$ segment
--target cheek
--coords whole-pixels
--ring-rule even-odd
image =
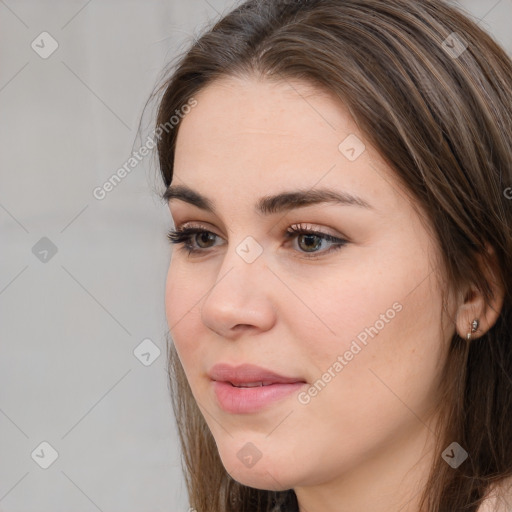
[[[196,282],[193,277],[182,272],[176,264],[171,263],[167,275],[165,291],[165,309],[168,326],[178,354],[187,374],[190,364],[199,348],[201,317],[199,298],[204,294],[194,286]]]
[[[311,388],[311,403],[316,402],[319,409],[337,403],[346,411],[352,410],[348,417],[355,419],[365,410],[371,417],[371,410],[392,410],[396,404],[405,411],[400,399],[413,401],[422,411],[431,397],[441,363],[443,344],[439,329],[441,321],[441,297],[432,277],[425,279],[426,271],[419,263],[416,267],[400,265],[382,267],[374,266],[333,273],[329,279],[318,279],[322,286],[303,283],[300,287],[296,282],[294,289],[309,307],[293,311],[298,305],[289,306],[288,317],[295,318],[294,336],[308,364],[308,380],[316,389]],[[353,424],[354,429],[359,429],[361,425]]]
[[[406,294],[387,294],[382,290],[376,290],[375,294],[362,298],[352,297],[350,310],[338,308],[338,317],[333,315],[331,326],[339,335],[313,344],[314,337],[309,337],[308,356],[313,361],[317,372],[310,381],[312,385],[307,390],[308,397],[303,395],[304,412],[309,417],[318,418],[317,430],[326,429],[325,424],[336,424],[337,435],[350,436],[355,444],[361,441],[361,447],[383,436],[390,436],[404,428],[410,422],[416,422],[416,415],[425,421],[436,399],[442,347],[437,328],[441,319],[435,319],[432,313],[435,309],[435,297],[429,294],[429,285],[425,284],[400,302],[394,300]],[[333,434],[327,427],[326,436]]]
[[[336,355],[343,354],[357,343],[362,348],[357,357],[347,354],[348,358],[369,362],[373,360],[386,365],[400,366],[399,359],[412,357],[418,359],[423,355],[427,355],[440,344],[439,334],[440,316],[442,305],[440,289],[426,254],[430,254],[431,246],[422,238],[414,239],[414,235],[404,240],[398,235],[381,244],[378,258],[375,257],[376,250],[360,251],[357,258],[348,258],[337,268],[326,268],[316,281],[312,279],[302,283],[300,288],[296,288],[297,295],[305,298],[314,315],[303,308],[299,318],[316,319],[316,331],[322,343],[314,342],[310,348],[317,354]],[[357,352],[357,346],[352,351]]]
[[[320,371],[334,361],[338,355],[342,355],[352,347],[354,353],[358,350],[352,343],[356,342],[364,349],[369,346],[372,339],[379,343],[393,324],[400,321],[402,306],[396,299],[402,294],[396,292],[396,286],[368,269],[348,272],[346,266],[340,270],[326,269],[323,276],[318,272],[307,280],[300,282],[295,281],[293,286],[294,292],[301,300],[295,300],[291,297],[281,303],[281,308],[286,308],[286,314],[282,313],[284,318],[292,319],[296,327],[291,327],[297,340],[302,340],[301,345],[307,352],[308,359],[317,363],[316,371]],[[347,354],[350,359],[353,354]]]

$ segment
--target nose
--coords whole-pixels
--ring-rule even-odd
[[[272,281],[272,272],[266,271],[266,263],[263,252],[256,260],[249,263],[234,248],[230,248],[226,254],[215,281],[203,302],[201,309],[201,317],[205,326],[224,338],[231,339],[236,339],[248,331],[265,331],[273,327],[276,320],[276,309],[271,296],[271,290],[275,288],[276,283]]]

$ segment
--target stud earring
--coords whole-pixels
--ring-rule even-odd
[[[475,333],[478,328],[479,324],[479,320],[478,319],[474,319],[471,324],[471,331],[467,333],[466,338],[468,340],[470,340],[473,333]]]

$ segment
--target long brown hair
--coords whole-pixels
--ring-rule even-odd
[[[262,76],[274,80],[300,79],[335,94],[347,107],[363,134],[393,169],[397,178],[427,214],[427,220],[442,253],[442,273],[446,286],[458,291],[471,284],[480,290],[488,304],[492,291],[480,264],[495,269],[496,278],[504,290],[504,303],[497,321],[487,333],[469,343],[454,333],[443,369],[442,428],[438,433],[435,461],[422,495],[421,507],[430,512],[475,512],[491,487],[512,475],[512,235],[512,67],[512,62],[502,48],[485,32],[459,10],[439,0],[247,0],[212,25],[179,59],[157,93],[161,93],[156,124],[163,127],[191,98],[217,78]],[[191,505],[198,512],[240,512],[299,511],[294,490],[278,492],[253,489],[234,481],[223,467],[213,437],[195,401],[172,341],[168,347],[172,399],[183,453],[184,469]],[[164,131],[156,144],[161,173],[165,186],[171,185],[176,138],[179,126]],[[441,458],[441,452],[455,440],[470,454],[467,461],[454,470]],[[494,260],[485,248],[492,247]]]

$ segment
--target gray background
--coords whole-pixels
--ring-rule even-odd
[[[165,232],[171,225],[168,209],[155,195],[161,190],[155,159],[147,157],[102,201],[93,198],[92,189],[103,184],[145,142],[136,136],[144,105],[166,63],[207,24],[236,3],[228,0],[94,0],[84,1],[0,0],[0,324],[2,356],[0,360],[0,511],[9,512],[108,512],[188,511],[188,504],[181,474],[179,452],[166,380],[164,286],[171,251]],[[459,2],[512,54],[512,0],[476,0]],[[30,45],[44,30],[50,33],[60,46],[48,59],[42,59]],[[134,349],[147,338],[162,352],[148,367],[134,356]],[[52,456],[40,442],[47,441],[59,454],[48,470],[38,466]],[[147,128],[152,116],[148,110],[142,128]],[[56,254],[39,252],[50,247],[56,248]]]

